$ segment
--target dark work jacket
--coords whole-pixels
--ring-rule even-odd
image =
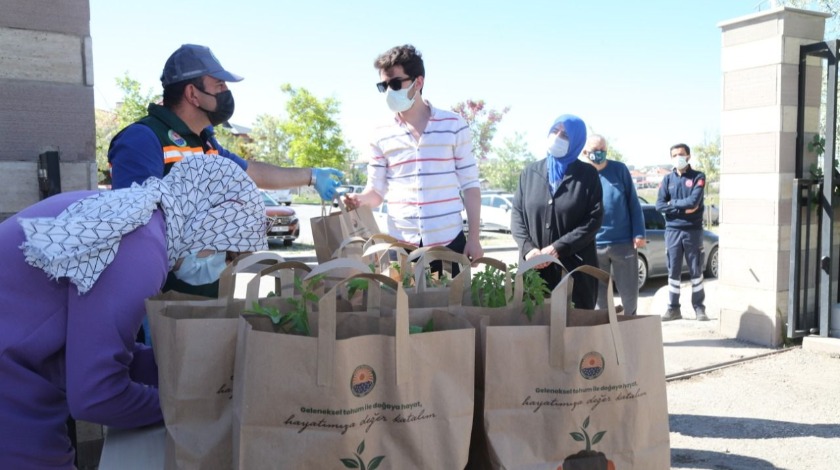
[[[520,249],[520,262],[529,251],[553,245],[559,256],[559,260],[567,272],[583,264],[598,267],[595,239],[603,219],[602,190],[598,172],[592,165],[576,160],[569,165],[563,179],[556,192],[552,195],[549,187],[546,158],[529,165],[521,172],[518,190],[514,196],[511,223],[512,234]],[[597,294],[597,280],[587,275],[576,275],[573,299],[577,308],[593,308]],[[562,274],[559,266],[553,264],[539,271],[552,290],[561,280]]]
[[[704,204],[705,174],[695,170],[689,165],[681,176],[675,169],[663,178],[658,191],[656,209],[664,215],[666,222],[666,228],[682,230],[702,230]],[[688,215],[686,209],[699,208]]]

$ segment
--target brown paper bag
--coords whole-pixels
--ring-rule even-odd
[[[167,469],[230,469],[232,460],[231,437],[233,368],[238,315],[245,309],[245,301],[233,299],[236,273],[252,267],[257,263],[282,261],[282,257],[273,252],[258,252],[248,256],[237,258],[220,276],[219,299],[210,299],[171,292],[147,299],[146,308],[149,316],[156,360],[159,372],[159,397],[166,427],[165,464]],[[278,298],[264,299],[265,303],[280,303]]]
[[[310,218],[311,227],[318,263],[332,259],[334,253],[341,245],[344,240],[355,237],[360,237],[367,240],[372,234],[379,233],[379,229],[371,209],[367,206],[348,211],[339,198],[339,210],[327,214],[327,206],[322,203],[322,216]]]
[[[492,326],[486,327],[484,421],[494,468],[539,468],[668,469],[670,465],[669,430],[660,319],[655,316],[617,316],[612,295],[612,281],[607,273],[590,266],[582,266],[575,270],[595,276],[608,284],[608,310],[579,310],[571,308],[572,276],[566,275],[552,293],[550,305],[534,318],[534,326]]]
[[[474,330],[461,320],[459,329],[409,335],[408,297],[402,287],[398,289],[396,313],[384,312],[384,318],[368,313],[335,313],[336,286],[318,301],[318,337],[305,337],[274,333],[264,319],[245,316],[240,320],[234,384],[234,408],[235,468],[259,469],[386,468],[462,468],[466,462],[473,408]],[[360,274],[349,279],[364,279],[396,286],[394,280],[378,274]],[[457,322],[458,318],[446,313],[440,313]],[[439,320],[441,329],[451,327]]]

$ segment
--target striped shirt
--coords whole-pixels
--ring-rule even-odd
[[[461,191],[471,188],[479,188],[479,172],[472,150],[471,132],[465,120],[455,113],[434,108],[426,101],[431,110],[431,115],[419,141],[414,138],[404,121],[397,114],[393,124],[377,128],[371,147],[372,153],[368,167],[367,188],[372,188],[388,202],[388,233],[401,241],[427,246],[448,245],[463,230]]]

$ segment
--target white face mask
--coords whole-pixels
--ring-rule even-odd
[[[682,170],[686,168],[688,164],[688,161],[686,156],[680,156],[676,157],[672,159],[672,162],[674,166],[677,170]]]
[[[556,158],[566,157],[569,149],[569,141],[563,138],[556,134],[550,134],[548,137],[548,153],[552,156]]]
[[[226,265],[226,252],[220,252],[201,258],[197,257],[197,253],[192,253],[184,257],[178,270],[174,271],[174,275],[179,279],[191,285],[198,286],[212,283],[219,280],[220,276]]]
[[[403,112],[411,108],[414,102],[416,97],[409,99],[408,97],[408,93],[414,86],[416,82],[415,79],[410,86],[396,91],[390,88],[386,92],[386,101],[388,106],[393,112],[398,113]]]

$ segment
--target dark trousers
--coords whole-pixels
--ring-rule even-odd
[[[682,262],[684,257],[690,273],[692,290],[691,299],[692,305],[695,310],[700,309],[704,310],[705,294],[703,284],[703,271],[704,259],[702,229],[687,230],[665,229],[665,237],[667,256],[668,279],[669,289],[669,309],[680,309],[680,282],[682,271]]]
[[[466,238],[464,233],[462,230],[451,243],[449,243],[446,247],[463,255],[466,243]],[[430,270],[432,274],[437,274],[440,279],[443,273],[443,261],[435,261],[430,264]],[[451,270],[451,274],[452,278],[456,277],[460,271],[460,267],[456,263],[452,263]],[[423,247],[422,238],[419,247]]]

